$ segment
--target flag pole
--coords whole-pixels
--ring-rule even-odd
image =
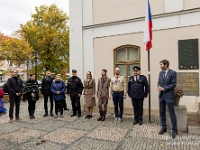
[[[149,91],[148,101],[149,107],[149,123],[151,123],[151,91],[150,93],[151,87],[151,85],[150,78],[151,80],[150,75],[150,50],[148,50],[148,74],[149,88],[150,86]]]

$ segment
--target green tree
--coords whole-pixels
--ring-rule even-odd
[[[50,70],[55,73],[59,73],[63,74],[69,67],[69,27],[67,23],[69,19],[66,13],[65,13],[61,10],[55,5],[54,4],[50,6],[41,5],[43,6],[37,7],[36,8],[36,13],[32,15],[31,20],[27,22],[27,23],[23,25],[21,23],[20,28],[21,36],[25,38],[33,49],[38,52],[38,58],[39,62],[38,66],[38,70],[40,73],[44,72],[44,68],[46,70]]]

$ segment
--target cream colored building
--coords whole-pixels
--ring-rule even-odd
[[[121,68],[122,74],[127,78],[133,74],[132,69],[133,65],[139,65],[142,69],[142,74],[148,76],[147,52],[146,51],[143,42],[144,20],[146,8],[146,0],[70,0],[70,69],[74,68],[78,70],[78,76],[83,80],[86,76],[86,71],[91,71],[96,81],[101,75],[101,69],[105,67],[108,71],[108,77],[112,77],[114,74],[114,69],[117,65]],[[151,57],[151,61],[150,65],[151,69],[151,102],[152,112],[158,112],[159,107],[157,86],[158,74],[160,70],[159,65],[159,61],[163,59],[168,59],[170,62],[170,68],[178,72],[195,72],[199,73],[199,70],[180,70],[178,66],[178,40],[193,39],[200,38],[200,0],[150,0],[153,24],[153,47],[150,52]],[[200,102],[200,98],[195,96],[185,96],[180,100],[180,105],[186,105],[188,112],[197,112],[199,109],[198,103]],[[125,99],[125,112],[132,112],[132,106],[130,98]],[[148,99],[145,99],[143,108],[148,109]],[[112,101],[109,101],[109,107],[113,107]]]

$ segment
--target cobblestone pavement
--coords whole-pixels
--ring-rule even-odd
[[[114,124],[114,115],[107,115],[106,121],[102,122],[96,121],[98,114],[94,114],[94,117],[91,119],[85,119],[86,112],[85,114],[84,112],[81,118],[74,117],[72,118],[70,117],[71,111],[64,111],[64,118],[59,117],[56,119],[52,117],[43,117],[44,112],[43,107],[43,101],[42,99],[37,102],[36,108],[35,119],[30,120],[28,114],[27,105],[29,104],[22,102],[21,104],[20,115],[23,121],[14,121],[12,124],[8,123],[9,119],[7,114],[0,117],[0,150],[69,150],[138,150],[171,150],[175,149],[180,150],[200,150],[200,136],[195,135],[191,135],[183,132],[179,132],[179,135],[174,139],[171,138],[171,131],[169,131],[163,135],[158,135],[159,129],[160,131],[159,118],[152,115],[152,122],[150,125],[148,122],[148,117],[144,115],[144,122],[142,126],[137,125],[133,126],[132,122],[133,120],[131,115],[124,116],[123,122],[119,124]],[[6,103],[6,107],[8,108],[9,103]]]

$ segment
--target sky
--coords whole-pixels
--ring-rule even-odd
[[[15,32],[16,31],[20,28],[20,24],[24,24],[31,19],[31,14],[35,13],[35,9],[36,5],[38,7],[41,5],[48,5],[55,4],[66,13],[69,15],[69,0],[0,0],[0,32],[4,34],[5,35],[9,35]]]

